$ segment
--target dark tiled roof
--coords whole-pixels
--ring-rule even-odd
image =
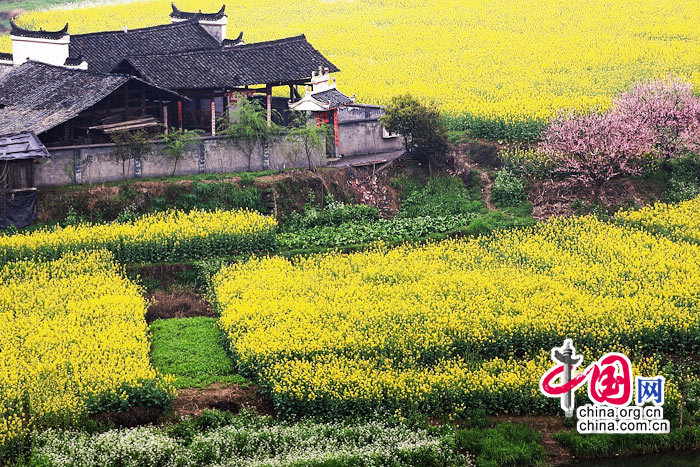
[[[331,107],[337,107],[349,104],[353,102],[353,99],[352,99],[336,89],[329,89],[329,90],[312,94],[313,99],[325,103],[330,103]]]
[[[312,71],[322,67],[328,67],[330,72],[340,71],[307,41],[304,35],[267,42],[242,45],[235,47],[212,50],[202,50],[163,55],[128,56],[128,63],[136,69],[145,80],[164,88],[177,89],[233,88],[248,85],[283,83],[309,79]]]
[[[84,61],[83,57],[79,55],[80,56],[74,57],[68,57],[64,63],[65,66],[76,66],[80,65]]]
[[[201,10],[198,12],[184,12],[180,10],[172,2],[172,12],[170,15],[171,18],[182,19],[189,19],[196,18],[199,20],[206,20],[213,21],[221,19],[225,16],[225,3],[218,12],[212,13],[202,13]]]
[[[220,49],[220,44],[198,24],[195,20],[178,23],[124,31],[112,31],[71,36],[70,51],[70,57],[76,57],[80,55],[87,61],[90,70],[100,72],[109,72],[127,56],[132,55],[161,54],[171,54],[183,51],[203,49]]]
[[[23,28],[15,24],[13,20],[10,20],[11,29],[10,34],[16,36],[35,38],[52,39],[59,39],[63,37],[68,34],[68,24],[65,25],[64,28],[58,31],[44,31],[42,28],[38,31],[31,30]]]
[[[243,45],[243,32],[241,31],[239,35],[236,39],[224,39],[222,43],[224,47],[232,46]]]
[[[0,160],[12,160],[45,157],[51,157],[51,155],[33,132],[22,132],[17,134],[0,137]]]
[[[12,53],[0,53],[0,60],[8,61],[12,61],[13,60],[13,56]]]
[[[33,131],[40,134],[65,122],[102,100],[127,82],[138,79],[127,75],[105,74],[48,65],[30,61],[12,70],[0,79],[0,135],[19,133],[23,131]],[[168,91],[160,90],[174,99],[180,97]]]

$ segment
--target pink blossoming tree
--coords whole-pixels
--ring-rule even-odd
[[[566,183],[572,186],[585,186],[591,190],[595,200],[599,200],[608,182],[616,178],[640,174],[648,164],[656,160],[664,161],[700,149],[700,99],[692,94],[692,85],[678,79],[668,79],[659,81],[638,83],[625,92],[620,94],[609,111],[584,114],[569,113],[553,119],[543,134],[540,150],[550,158],[555,172],[564,176]]]

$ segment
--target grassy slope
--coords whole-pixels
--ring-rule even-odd
[[[242,377],[235,374],[233,364],[220,342],[220,333],[216,323],[216,318],[197,317],[162,320],[155,321],[151,326],[151,330],[153,337],[151,354],[153,363],[157,370],[163,373],[170,374],[176,377],[175,385],[180,388],[193,387],[203,388],[215,382],[244,384],[248,382]]]

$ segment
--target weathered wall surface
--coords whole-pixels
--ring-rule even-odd
[[[65,148],[48,148],[53,157],[38,162],[35,167],[35,178],[37,186],[51,186],[78,183],[99,183],[122,180],[123,175],[128,178],[169,176],[173,173],[174,161],[160,153],[160,146],[156,144],[150,154],[141,161],[130,161],[124,166],[112,156],[115,145],[105,144]],[[249,167],[248,158],[242,150],[230,141],[215,137],[203,138],[200,146],[194,147],[179,160],[174,175],[188,175],[200,173],[219,173],[247,171]],[[250,170],[255,171],[270,169],[304,168],[308,167],[308,161],[300,146],[287,142],[282,137],[269,142],[265,157],[263,149],[259,145],[254,149],[250,162]],[[313,151],[312,162],[314,166],[324,165],[326,158],[324,153]]]
[[[383,109],[375,106],[357,104],[340,108],[338,116],[339,132],[339,139],[336,153],[339,157],[391,152],[403,149],[402,140],[397,137],[385,137],[382,124],[378,119],[383,113]]]
[[[10,72],[12,69],[13,68],[11,64],[0,63],[0,77]]]

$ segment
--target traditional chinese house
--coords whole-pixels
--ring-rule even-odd
[[[205,171],[241,170],[241,165],[230,147],[222,149],[215,137],[218,120],[229,112],[240,94],[251,99],[259,99],[267,111],[267,118],[283,125],[289,124],[291,111],[305,112],[320,124],[328,124],[335,131],[323,154],[319,154],[319,164],[346,151],[351,155],[384,151],[393,145],[382,140],[377,113],[339,91],[331,74],[340,70],[308,42],[304,35],[247,44],[242,32],[234,39],[227,39],[227,17],[224,6],[215,13],[183,12],[173,5],[169,23],[152,27],[71,35],[69,24],[56,31],[28,29],[11,22],[12,53],[0,53],[0,138],[28,138],[53,156],[38,165],[37,179],[44,184],[80,183],[85,180],[100,182],[114,179],[113,167],[109,167],[108,154],[112,133],[125,130],[146,130],[154,136],[173,127],[204,130],[199,155],[181,164],[181,170],[191,173]],[[280,148],[266,148],[261,160],[247,166],[262,169],[287,167]],[[150,161],[135,169],[133,176],[157,175],[168,171]],[[88,161],[94,162],[92,175],[82,178]],[[299,91],[305,88],[306,92],[303,98]],[[26,165],[33,174],[34,165]],[[348,135],[343,139],[344,124]],[[371,117],[356,118],[360,114]]]
[[[57,86],[68,99],[72,93],[77,100],[84,96],[89,105],[81,105],[80,113],[62,112],[70,120],[58,121],[58,115],[41,119],[41,127],[32,126],[40,116],[20,119],[15,125],[0,128],[1,133],[31,128],[46,145],[87,144],[107,141],[109,131],[155,127],[179,127],[204,130],[214,135],[216,119],[226,113],[231,96],[238,92],[262,99],[270,117],[279,115],[285,124],[289,101],[300,98],[295,86],[310,84],[312,71],[321,67],[331,72],[340,71],[307,41],[304,35],[259,43],[245,44],[242,33],[235,39],[226,39],[227,18],[224,8],[215,13],[182,12],[173,5],[170,24],[138,29],[69,35],[69,24],[59,31],[29,30],[11,23],[12,54],[0,55],[0,67],[9,72],[0,86],[4,105],[13,107],[18,113],[24,105],[43,106],[44,101],[54,106],[56,97],[47,89],[57,76],[75,82],[85,79],[88,92],[67,85]],[[1,90],[26,81],[21,90],[31,92],[32,99],[14,99],[24,93]],[[288,88],[288,97],[273,97],[274,87]]]

